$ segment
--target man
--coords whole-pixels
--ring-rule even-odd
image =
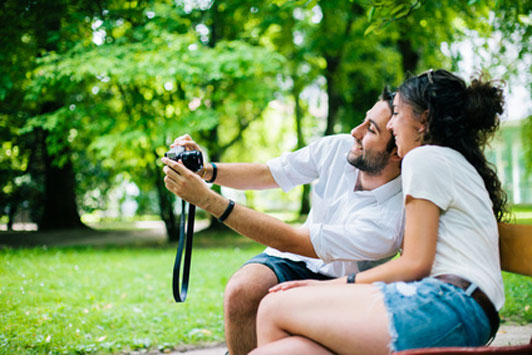
[[[364,122],[351,131],[351,135],[338,135],[325,137],[299,151],[285,154],[264,164],[246,163],[206,164],[205,169],[197,174],[190,173],[182,164],[163,159],[166,185],[170,191],[223,220],[226,225],[243,235],[268,246],[265,252],[248,261],[229,281],[224,296],[224,308],[226,341],[230,354],[244,354],[256,347],[255,326],[256,312],[261,299],[267,294],[269,288],[281,282],[298,279],[323,279],[343,276],[368,268],[370,262],[395,255],[402,241],[402,200],[400,176],[400,163],[392,135],[385,127],[391,116],[391,95],[385,90],[381,99],[368,111]],[[217,184],[238,189],[260,189],[280,187],[286,191],[298,185],[318,180],[314,187],[312,208],[304,225],[300,228],[295,228],[272,217],[233,203],[208,188],[198,175]],[[187,134],[174,142],[189,149],[200,149]]]

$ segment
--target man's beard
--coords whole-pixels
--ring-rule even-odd
[[[389,161],[390,153],[386,151],[382,152],[376,152],[369,150],[368,151],[364,150],[360,156],[352,158],[350,154],[347,155],[347,159],[348,163],[357,168],[361,171],[373,176],[378,175],[385,168]]]

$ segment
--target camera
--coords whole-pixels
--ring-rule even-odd
[[[203,167],[203,156],[201,152],[196,150],[186,151],[184,147],[180,146],[172,148],[167,152],[165,153],[165,157],[173,160],[177,162],[177,161],[181,160],[186,167],[190,170],[194,172],[200,171]]]

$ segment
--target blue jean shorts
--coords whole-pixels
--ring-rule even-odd
[[[320,280],[327,280],[332,278],[322,274],[316,273],[308,269],[305,262],[302,261],[298,262],[283,258],[269,255],[265,253],[262,253],[247,261],[244,265],[256,263],[265,265],[273,271],[277,277],[279,283],[287,281],[311,279]]]
[[[397,351],[419,348],[455,346],[480,346],[486,344],[490,337],[490,326],[489,321],[483,310],[475,300],[459,288],[431,277],[415,282],[396,282],[388,284],[380,282],[373,283],[382,291],[389,318],[389,324],[391,339],[391,351]]]

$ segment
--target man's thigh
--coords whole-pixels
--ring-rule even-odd
[[[309,270],[304,262],[296,262],[291,260],[269,255],[262,253],[249,260],[232,276],[227,285],[225,294],[226,302],[233,304],[237,303],[243,305],[249,303],[251,305],[258,306],[258,302],[268,293],[268,289],[281,282],[305,279],[330,279],[330,277],[315,273]]]
[[[254,257],[244,264],[243,269],[251,265],[262,265],[268,267],[273,272],[277,279],[277,283],[281,283],[287,281],[309,279],[324,280],[331,279],[331,277],[316,273],[308,269],[305,262],[301,261],[296,261],[266,254],[267,253],[262,253]]]

